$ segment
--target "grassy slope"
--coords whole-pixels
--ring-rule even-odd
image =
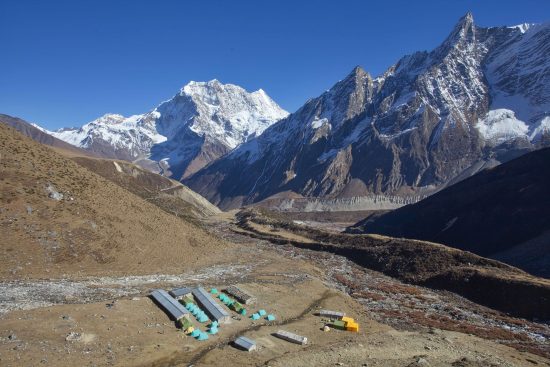
[[[148,171],[129,162],[83,157],[75,157],[72,159],[81,165],[137,195],[153,203],[169,213],[190,220],[220,213],[219,209],[204,198],[177,181],[165,177]]]
[[[68,274],[72,276],[124,274],[141,274],[161,271],[165,273],[181,272],[189,262],[200,266],[200,256],[208,251],[214,251],[221,244],[219,240],[209,235],[195,225],[167,213],[156,206],[131,193],[52,150],[33,141],[4,124],[0,124],[0,233],[0,279],[19,279],[23,277],[54,277]],[[50,184],[65,197],[59,201],[49,198],[46,188]]]

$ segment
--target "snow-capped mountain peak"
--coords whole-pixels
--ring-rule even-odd
[[[468,40],[472,40],[475,36],[475,31],[474,18],[472,12],[467,12],[463,17],[459,19],[453,30],[447,39],[447,41]]]
[[[508,28],[517,29],[522,33],[525,33],[529,30],[531,26],[536,25],[533,23],[523,23],[513,26],[511,26]]]
[[[106,123],[107,124],[118,123],[122,122],[125,118],[123,115],[111,113],[108,113],[93,121],[98,124]]]
[[[196,114],[190,122],[190,129],[199,135],[217,139],[232,149],[252,137],[260,134],[275,121],[285,117],[289,114],[282,109],[262,90],[250,93],[241,87],[233,84],[223,84],[216,79],[206,82],[190,82],[180,90],[179,97],[191,99],[196,109]]]
[[[261,133],[268,127],[279,119],[286,117],[288,113],[278,106],[262,89],[251,93],[236,85],[222,83],[215,79],[207,82],[189,82],[177,94],[148,113],[126,117],[119,114],[109,113],[76,129],[62,129],[50,134],[71,144],[100,153],[108,157],[142,161],[145,166],[179,178],[183,175],[189,174],[216,158]],[[160,167],[155,168],[155,162],[161,162]],[[195,160],[200,157],[200,162]]]

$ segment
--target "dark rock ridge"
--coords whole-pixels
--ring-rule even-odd
[[[375,218],[367,218],[347,230],[353,233],[372,233],[438,242],[483,256],[503,261],[539,276],[550,277],[550,148],[545,148],[528,154],[494,168],[483,171],[465,180],[443,190],[415,204],[406,206]]]
[[[307,101],[299,110],[268,128],[265,132],[186,179],[185,183],[222,208],[232,208],[259,201],[281,192],[292,192],[307,197],[351,197],[377,194],[405,196],[430,194],[450,183],[467,177],[486,167],[504,162],[550,142],[550,25],[482,28],[474,24],[472,15],[468,13],[458,23],[444,42],[431,52],[418,52],[404,57],[376,79],[358,66],[345,78],[319,97]]]

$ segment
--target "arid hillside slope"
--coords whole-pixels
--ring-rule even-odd
[[[200,228],[161,209],[50,149],[33,141],[6,125],[0,123],[0,279],[9,279],[58,277],[69,273],[74,276],[121,274],[140,274],[156,272],[161,270],[165,273],[178,272],[190,262],[200,267],[200,256],[216,247],[221,241],[209,235]]]
[[[88,151],[74,146],[46,133],[25,120],[0,113],[0,122],[9,125],[21,133],[37,142],[51,147],[57,152],[72,159],[89,170],[111,181],[133,193],[153,203],[168,212],[187,219],[194,220],[198,217],[202,217],[220,213],[219,209],[204,198],[179,182],[141,168],[135,164],[125,161],[118,161],[101,158],[97,152]]]
[[[217,207],[201,196],[179,182],[146,170],[130,162],[84,157],[79,156],[72,159],[81,165],[148,201],[158,206],[169,213],[191,220],[217,214],[221,212]]]

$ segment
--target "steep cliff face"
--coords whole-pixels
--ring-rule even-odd
[[[210,162],[225,154],[244,142],[262,133],[267,127],[287,115],[262,89],[251,93],[238,86],[229,84],[223,84],[216,80],[208,82],[191,82],[185,86],[171,99],[162,103],[152,111],[145,114],[126,117],[115,114],[107,114],[79,128],[73,129],[62,129],[50,134],[69,143],[105,157],[115,158],[133,161],[151,170],[178,179],[195,172]]]
[[[343,80],[317,98],[310,100],[298,111],[270,127],[262,134],[189,178],[186,183],[217,204],[227,208],[257,201],[283,191],[293,191],[307,197],[347,197],[374,194],[409,195],[430,193],[455,179],[467,177],[486,165],[494,165],[549,143],[550,122],[549,91],[550,59],[548,51],[550,25],[484,28],[475,25],[471,14],[466,14],[457,24],[444,42],[431,52],[419,52],[404,57],[379,77],[373,78],[358,66]]]

